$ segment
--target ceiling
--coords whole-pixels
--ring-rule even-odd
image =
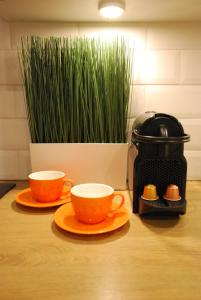
[[[13,21],[57,21],[80,22],[105,22],[105,19],[99,15],[98,8],[98,0],[0,0],[0,17],[6,20]],[[188,21],[201,20],[201,0],[126,0],[126,11],[117,21],[123,22],[138,21]]]

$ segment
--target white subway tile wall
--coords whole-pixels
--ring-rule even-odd
[[[168,113],[177,117],[183,125],[186,133],[191,134],[191,142],[185,145],[185,151],[188,162],[188,179],[201,179],[201,79],[201,22],[178,22],[124,23],[120,24],[106,23],[58,23],[6,22],[0,20],[0,179],[26,179],[31,170],[30,164],[29,147],[30,138],[28,128],[23,89],[17,50],[22,36],[33,35],[46,36],[100,36],[109,39],[117,34],[127,36],[131,48],[134,48],[134,61],[132,93],[130,97],[129,118],[129,141],[133,121],[137,115],[149,110]]]
[[[19,174],[19,164],[18,155],[17,151],[9,151],[11,150],[4,151],[0,150],[0,179],[7,179],[5,180],[13,179],[20,179]]]
[[[28,149],[29,145],[29,134],[27,120],[25,119],[17,119],[13,118],[13,119],[8,118],[6,119],[0,119],[0,149],[5,150],[14,150],[12,149],[19,150],[24,150]]]
[[[4,86],[5,85],[0,85],[0,118],[26,118],[25,100],[24,96],[23,87],[21,86],[14,86],[10,85]]]
[[[185,156],[187,160],[188,164],[187,174],[187,178],[191,180],[200,180],[201,161],[201,151],[185,151]]]
[[[201,76],[200,78],[201,70],[201,50],[194,50],[188,51],[190,50],[184,50],[186,51],[181,51],[181,73],[180,80],[181,84],[201,84]]]
[[[103,38],[107,40],[108,39],[114,38],[115,36],[119,35],[123,36],[128,39],[130,46],[133,47],[133,45],[135,49],[139,50],[145,49],[146,39],[146,25],[141,26],[143,25],[140,23],[135,23],[134,27],[132,23],[126,25],[122,24],[104,23],[95,24],[91,23],[79,23],[78,26],[78,35],[81,36],[92,37],[97,37],[101,36]]]
[[[39,23],[33,22],[35,23],[29,22],[28,23],[22,22],[13,22],[11,23],[10,24],[10,29],[11,43],[12,49],[17,49],[18,45],[19,47],[21,43],[21,38],[24,37],[31,35],[36,35],[44,37],[54,36],[53,37],[69,36],[73,36],[78,34],[78,27],[76,24],[72,23],[68,23],[68,24],[61,22],[37,22]]]
[[[162,50],[190,50],[201,49],[201,41],[200,37],[201,31],[201,22],[153,22],[148,24],[147,30],[146,49]]]
[[[0,84],[3,85],[21,85],[22,83],[20,68],[20,64],[19,63],[17,50],[0,50]]]
[[[153,85],[151,86],[146,86],[145,91],[144,110],[146,111],[148,110],[163,111],[167,113],[175,115],[176,117],[185,118],[195,119],[201,118],[201,86],[181,85]]]
[[[180,121],[185,129],[186,132],[191,135],[191,139],[190,142],[185,145],[185,149],[188,150],[201,151],[201,144],[200,140],[201,136],[201,119],[180,119]]]
[[[0,49],[6,50],[4,49],[10,49],[11,45],[11,41],[10,28],[9,23],[5,22],[1,20],[0,21]]]
[[[30,174],[31,170],[30,155],[29,151],[28,150],[26,151],[18,151],[18,178],[27,179],[27,175]]]
[[[134,61],[135,61],[134,72],[134,83],[137,84],[141,83],[142,84],[179,84],[179,59],[180,51],[176,50],[143,50],[141,51],[137,51]]]
[[[129,112],[128,110],[129,118],[137,117],[136,116],[144,112],[145,102],[145,86],[141,85],[135,85],[131,86],[131,89],[129,103]]]

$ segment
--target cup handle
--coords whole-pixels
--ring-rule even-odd
[[[124,195],[118,192],[114,192],[114,195],[113,200],[116,196],[120,196],[121,197],[121,201],[119,205],[114,209],[109,212],[108,216],[112,217],[113,216],[114,216],[117,211],[121,208],[125,201],[125,199]]]
[[[64,184],[69,183],[70,188],[74,185],[74,182],[70,179],[66,177],[64,177],[63,180]],[[67,195],[70,194],[70,189],[68,191],[64,192],[62,192],[61,198],[66,198]]]

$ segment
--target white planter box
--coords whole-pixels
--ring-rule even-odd
[[[77,184],[89,182],[102,183],[110,185],[115,189],[122,190],[127,188],[126,180],[127,174],[127,166],[128,144],[126,143],[113,144],[89,143],[40,143],[30,143],[30,149],[32,172],[43,170],[59,170],[64,172]]]

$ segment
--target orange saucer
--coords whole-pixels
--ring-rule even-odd
[[[129,218],[129,214],[127,209],[123,206],[120,208],[118,212],[113,215],[115,216],[110,217],[108,216],[103,222],[96,224],[85,224],[77,220],[74,213],[71,202],[66,204],[58,208],[55,213],[54,220],[57,225],[58,226],[64,230],[74,233],[87,235],[91,235],[104,233],[112,231],[122,226],[127,222]]]
[[[63,196],[59,199],[55,201],[51,202],[41,202],[37,201],[32,197],[31,190],[32,189],[29,188],[25,189],[16,195],[16,202],[19,204],[30,207],[39,208],[45,208],[57,206],[64,204],[70,201],[70,194],[66,196]],[[64,186],[63,191],[64,192],[68,191],[68,187]]]

